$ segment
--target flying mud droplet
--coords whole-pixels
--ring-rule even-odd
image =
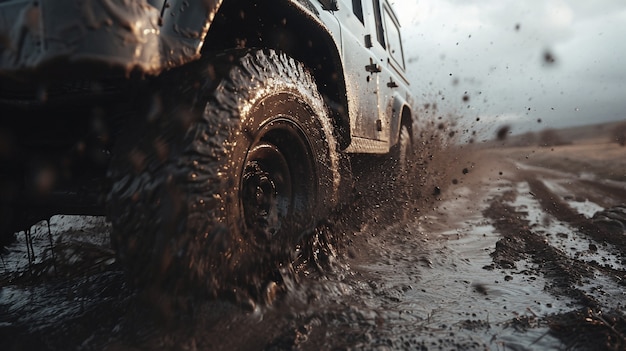
[[[477,292],[484,295],[487,295],[487,289],[485,285],[480,283],[476,283],[472,284],[472,286],[475,290]]]
[[[516,23],[515,26],[515,31],[520,31],[521,27],[521,24],[520,23]]]
[[[469,95],[466,93],[465,93],[462,98],[463,102],[468,102],[470,99]]]
[[[510,131],[510,126],[506,125],[505,125],[498,130],[496,134],[497,138],[497,140],[499,140],[501,141],[506,139]]]
[[[441,188],[437,186],[435,186],[433,191],[433,195],[435,196],[439,196],[441,193]]]
[[[553,53],[550,50],[546,49],[543,54],[543,61],[546,66],[551,66],[555,64],[557,60]]]
[[[462,172],[464,175],[469,173],[469,169],[467,168],[463,168]]]

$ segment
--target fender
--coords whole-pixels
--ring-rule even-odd
[[[49,63],[60,60],[72,62],[91,61],[122,67],[128,72],[134,69],[149,75],[157,75],[164,70],[185,64],[199,58],[210,26],[224,0],[86,0],[82,1],[68,0],[15,0],[0,3],[0,13],[11,21],[0,21],[0,72],[37,69]],[[317,9],[310,0],[289,0],[285,2],[299,5],[303,12],[320,15]]]
[[[399,139],[399,135],[402,124],[406,123],[409,128],[412,129],[412,125],[411,120],[412,112],[409,103],[401,94],[395,93],[393,96],[393,101],[391,105],[390,141],[389,145],[391,147],[397,143]],[[411,137],[412,140],[412,134]]]
[[[75,63],[101,63],[111,67],[122,67],[126,73],[136,70],[146,74],[155,75],[166,69],[186,63],[199,57],[201,44],[212,20],[222,1],[218,0],[191,1],[177,0],[136,0],[132,1],[114,0],[41,0],[37,1],[11,1],[0,4],[0,10],[5,18],[12,18],[16,20],[0,22],[0,71],[23,71],[34,70],[45,71],[44,66],[61,61]]]
[[[234,29],[241,29],[228,20],[220,22],[220,15],[242,20],[248,38],[247,46],[270,47],[285,52],[310,68],[333,115],[337,139],[343,149],[350,143],[350,133],[345,74],[341,57],[341,32],[337,20],[331,13],[333,1],[293,0],[275,0],[271,4],[257,0],[11,0],[0,2],[0,15],[10,21],[0,21],[0,75],[20,80],[30,76],[33,81],[50,76],[58,76],[62,79],[107,78],[118,72],[122,75],[156,76],[165,71],[199,59],[205,51],[219,51],[239,46]],[[281,42],[277,38],[281,31],[294,40]],[[281,28],[284,21],[292,31]],[[246,19],[239,19],[245,9]]]

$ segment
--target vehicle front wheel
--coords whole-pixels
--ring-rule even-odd
[[[168,94],[159,96],[163,109],[154,116],[144,118],[122,142],[109,173],[114,185],[108,199],[112,226],[112,241],[132,280],[139,285],[156,284],[170,292],[199,288],[212,294],[244,285],[259,289],[264,275],[289,257],[302,235],[310,231],[335,203],[339,179],[336,147],[327,110],[311,76],[301,63],[271,50],[249,50],[224,53],[200,64],[202,75],[185,77],[184,104],[177,106],[177,98],[168,103]]]

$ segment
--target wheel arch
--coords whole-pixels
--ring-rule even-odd
[[[412,144],[414,142],[413,129],[413,125],[414,119],[413,112],[408,102],[399,96],[395,96],[392,106],[391,127],[391,133],[390,146],[396,145],[399,140],[399,134],[402,126],[406,126],[409,132]]]
[[[320,18],[323,14],[308,0],[275,0],[271,7],[254,0],[223,1],[211,24],[203,44],[202,53],[209,53],[239,47],[249,47],[268,48],[283,52],[306,66],[314,77],[320,93],[329,109],[334,126],[334,134],[341,150],[350,144],[350,128],[345,78],[339,47],[331,31]]]

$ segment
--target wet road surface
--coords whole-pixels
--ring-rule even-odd
[[[108,243],[108,225],[102,218],[57,216],[51,220],[49,234],[46,222],[35,226],[28,236],[20,232],[17,241],[2,254],[0,288],[0,349],[5,350],[153,350],[279,350],[290,349],[313,350],[345,349],[356,350],[448,350],[625,349],[626,341],[625,293],[626,257],[625,209],[618,207],[626,201],[626,183],[599,173],[616,162],[583,169],[563,169],[559,159],[581,153],[572,146],[563,146],[547,156],[536,156],[531,149],[488,150],[442,155],[441,174],[421,173],[417,202],[402,202],[362,183],[361,196],[324,230],[317,233],[308,257],[278,271],[282,279],[268,283],[262,301],[252,302],[229,299],[165,301],[152,292],[135,292],[127,286]],[[604,153],[625,151],[611,147]]]

